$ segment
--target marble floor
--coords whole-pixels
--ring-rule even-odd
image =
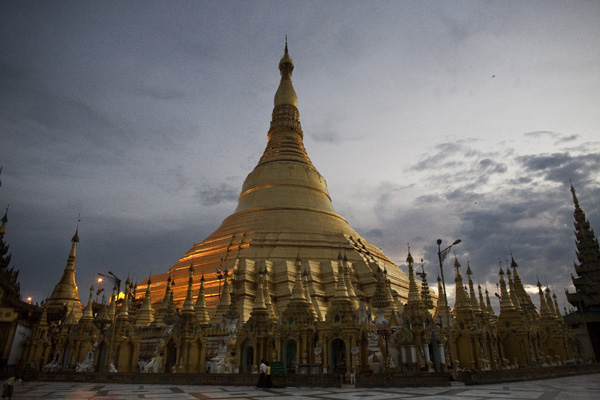
[[[354,400],[421,399],[425,398],[445,400],[510,399],[538,399],[542,400],[557,399],[575,399],[579,400],[600,399],[600,374],[592,374],[546,380],[488,385],[468,386],[457,384],[447,387],[417,388],[362,389],[346,386],[339,388],[293,388],[258,390],[253,387],[150,385],[56,382],[26,382],[24,386],[16,385],[13,399],[23,400],[46,399],[72,399],[76,400],[91,399],[97,400],[112,399],[122,400],[139,399],[228,399],[243,400],[247,399],[262,400],[306,400],[310,399],[329,400]]]

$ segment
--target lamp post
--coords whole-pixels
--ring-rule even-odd
[[[98,287],[96,293],[96,303],[98,303],[98,299],[99,295],[101,292],[100,288],[100,284],[103,282],[103,278],[102,277],[98,277],[97,279]]]
[[[105,275],[99,272],[98,275],[112,280],[116,289],[116,295],[113,300],[115,303],[115,312],[112,318],[111,335],[108,356],[106,362],[106,367],[109,369],[112,358],[113,347],[116,324],[116,314],[117,316],[116,302],[119,296],[121,280],[112,272],[108,271],[109,275]]]
[[[449,307],[445,282],[443,270],[443,261],[453,246],[458,244],[461,242],[461,238],[456,240],[449,246],[442,251],[441,248],[442,240],[438,238],[437,242],[438,246],[438,256],[439,264],[441,275],[444,294],[444,298],[446,305],[446,310],[444,310],[446,315],[446,320],[448,329],[450,328]]]

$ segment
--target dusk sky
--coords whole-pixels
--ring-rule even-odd
[[[468,258],[476,281],[495,292],[500,261],[504,267],[512,251],[524,283],[534,285],[537,279],[555,289],[561,306],[566,304],[563,288],[570,287],[575,253],[570,178],[592,227],[600,231],[600,2],[596,1],[210,1],[0,1],[0,208],[10,205],[5,241],[9,243],[13,266],[20,271],[21,294],[38,302],[50,294],[64,269],[80,213],[76,277],[83,304],[98,272],[112,271],[124,279],[129,274],[135,282],[170,268],[193,245],[212,233],[236,207],[243,180],[256,165],[265,147],[286,36],[295,67],[293,77],[307,152],[327,182],[335,209],[365,238],[379,247],[406,272],[407,242],[416,261],[423,257],[431,286],[437,289],[437,238],[447,245],[459,237],[463,241],[454,248],[465,272]],[[446,260],[444,272],[448,283],[454,283],[452,260]]]

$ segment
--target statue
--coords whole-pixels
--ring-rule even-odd
[[[358,319],[358,324],[367,324],[371,319],[371,315],[366,306],[365,302],[363,298],[362,297],[359,301],[359,306],[357,312]]]

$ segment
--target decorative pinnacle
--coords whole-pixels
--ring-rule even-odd
[[[572,193],[573,198],[573,202],[574,202],[576,208],[580,207],[579,206],[578,200],[576,196],[576,192],[571,180],[570,181],[570,189]]]

